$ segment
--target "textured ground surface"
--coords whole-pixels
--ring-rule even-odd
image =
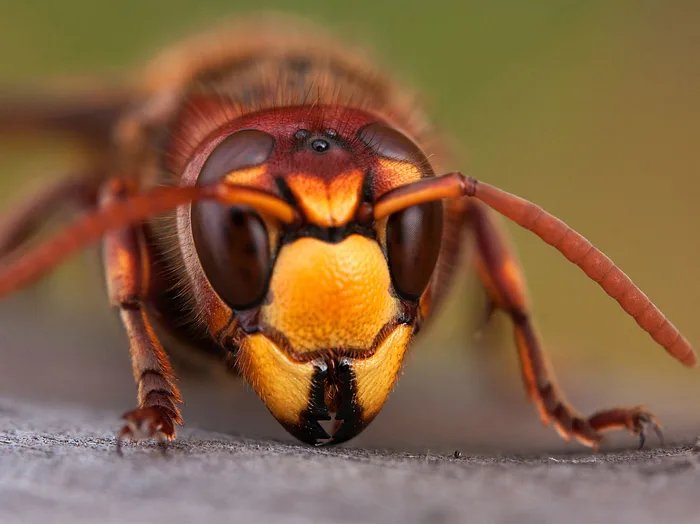
[[[435,523],[472,522],[534,523],[553,522],[628,522],[638,524],[661,522],[697,522],[700,517],[700,458],[691,446],[637,452],[519,457],[412,455],[353,449],[317,449],[267,441],[243,440],[220,434],[186,429],[164,458],[153,445],[128,446],[122,459],[115,454],[113,432],[115,413],[64,407],[45,407],[0,398],[0,522],[7,524],[30,522],[66,523],[317,522],[418,522]]]

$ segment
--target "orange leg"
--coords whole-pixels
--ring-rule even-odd
[[[107,233],[104,238],[104,256],[110,300],[113,306],[118,308],[131,344],[130,349],[134,376],[138,386],[138,408],[123,415],[126,425],[119,434],[118,443],[124,438],[141,439],[154,438],[160,442],[165,438],[170,439],[175,436],[175,424],[183,425],[178,405],[181,401],[180,393],[175,383],[175,377],[167,355],[155,334],[145,308],[144,299],[148,293],[150,268],[142,229],[138,227],[127,227]],[[102,195],[101,204],[106,205],[129,194],[122,182],[110,181]]]
[[[600,411],[587,418],[580,415],[566,400],[557,386],[536,330],[530,317],[525,288],[519,264],[509,248],[507,240],[484,205],[472,201],[466,215],[466,224],[475,234],[477,268],[494,307],[506,311],[513,323],[515,339],[520,359],[522,373],[528,395],[537,408],[544,425],[552,424],[565,441],[573,437],[583,444],[597,448],[601,440],[603,431],[615,429],[626,429],[640,436],[640,444],[644,445],[647,429],[652,428],[660,435],[659,425],[653,415],[640,407],[626,408],[616,408]]]

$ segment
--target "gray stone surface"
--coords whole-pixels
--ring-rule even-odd
[[[661,522],[700,523],[700,460],[691,446],[677,446],[659,450],[529,456],[465,456],[409,454],[347,448],[317,449],[279,442],[249,440],[193,429],[183,430],[164,458],[153,444],[126,446],[124,458],[116,455],[114,436],[117,413],[58,405],[50,406],[0,399],[0,523],[9,524],[30,522],[55,523],[129,523],[282,522],[295,523],[414,522],[437,523],[467,522],[494,523],[626,522],[638,524]]]

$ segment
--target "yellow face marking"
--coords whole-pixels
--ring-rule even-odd
[[[343,225],[353,219],[360,201],[364,177],[363,173],[357,169],[334,177],[329,182],[321,178],[300,173],[286,177],[286,182],[297,199],[308,220],[322,227],[335,227]]]
[[[310,394],[315,367],[312,363],[302,363],[292,361],[289,356],[262,334],[255,334],[244,339],[238,354],[238,363],[245,377],[273,415],[278,421],[292,425],[299,423],[300,419],[300,414],[308,408]]]
[[[363,412],[363,419],[367,421],[373,419],[380,410],[388,397],[397,378],[407,349],[410,344],[413,330],[410,326],[398,325],[393,331],[379,346],[374,354],[368,358],[354,360],[352,366],[356,381],[357,393],[357,401]]]
[[[357,235],[351,235],[338,244],[332,244],[312,238],[301,238],[281,248],[270,282],[271,304],[261,307],[261,320],[286,336],[294,353],[303,353],[325,349],[357,349],[361,351],[370,348],[382,328],[395,317],[398,307],[397,300],[389,294],[390,276],[386,260],[378,244],[373,240]]]

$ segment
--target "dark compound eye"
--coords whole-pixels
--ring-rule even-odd
[[[270,259],[268,235],[263,221],[252,209],[237,207],[225,207],[213,202],[201,201],[192,205],[191,222],[195,248],[206,276],[219,296],[234,309],[247,309],[263,299],[267,289],[270,271]],[[203,167],[198,178],[198,184],[215,182],[232,171],[262,164],[268,159],[275,145],[275,139],[266,133],[255,130],[242,130],[224,139],[212,152]]]
[[[199,206],[192,211],[192,229],[195,247],[203,269],[214,290],[234,309],[239,310],[250,308],[263,299],[268,287],[271,266],[268,235],[264,223],[257,213],[247,208],[232,207],[228,208],[214,204],[210,206]]]
[[[443,221],[442,203],[438,201],[413,206],[397,212],[390,216],[387,223],[386,238],[389,266],[396,291],[404,298],[411,300],[417,300],[426,288],[430,280],[438,258],[441,244]]]
[[[198,178],[198,183],[209,183],[217,180],[235,170],[259,165],[265,162],[270,156],[275,144],[275,139],[269,134],[256,130],[241,130],[226,138],[214,149],[205,163]]]
[[[359,130],[358,134],[358,138],[378,155],[384,158],[414,163],[424,169],[430,170],[428,159],[420,148],[412,141],[397,130],[379,123],[374,123],[366,126]]]
[[[318,153],[324,153],[330,149],[330,144],[327,140],[323,139],[315,139],[311,144],[312,150]]]

